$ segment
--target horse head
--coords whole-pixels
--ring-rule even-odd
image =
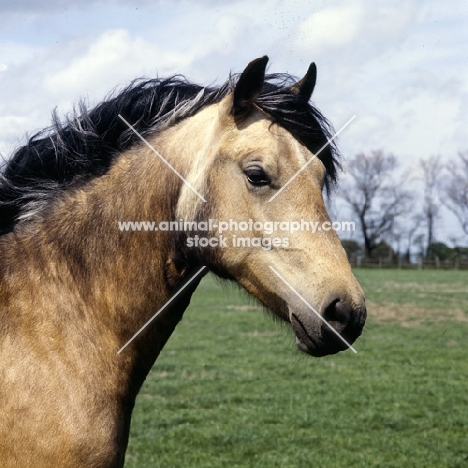
[[[353,275],[345,253],[336,232],[332,229],[323,196],[324,185],[335,176],[334,149],[327,131],[326,120],[308,103],[316,83],[316,67],[313,63],[303,79],[287,86],[274,85],[264,79],[268,57],[263,57],[251,62],[237,80],[234,90],[220,101],[199,113],[199,124],[205,128],[203,150],[193,161],[186,180],[191,184],[183,186],[177,208],[177,218],[199,222],[211,220],[211,232],[198,232],[199,239],[207,235],[215,238],[215,242],[193,243],[193,233],[184,236],[186,255],[208,265],[218,275],[235,281],[276,315],[292,325],[299,349],[314,356],[332,354],[348,348],[362,332],[366,315],[363,291]],[[193,193],[193,187],[205,195],[206,203]]]

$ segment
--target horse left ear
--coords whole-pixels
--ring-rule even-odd
[[[235,117],[243,116],[249,113],[255,101],[262,89],[265,77],[265,71],[268,60],[267,55],[250,62],[241,75],[234,90],[232,113]]]
[[[305,76],[299,81],[291,87],[291,91],[301,96],[305,101],[309,101],[312,95],[313,91],[315,87],[317,76],[317,68],[315,63],[311,63],[309,67]]]

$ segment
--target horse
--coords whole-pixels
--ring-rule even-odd
[[[341,161],[329,121],[309,102],[316,83],[316,67],[313,63],[300,81],[286,74],[266,74],[267,56],[251,61],[241,74],[233,74],[220,86],[200,87],[179,74],[168,78],[137,79],[119,92],[115,92],[91,109],[82,103],[63,119],[54,114],[52,126],[34,135],[4,163],[0,176],[0,458],[2,467],[114,468],[123,466],[133,406],[142,383],[189,304],[191,295],[208,270],[223,279],[235,282],[274,315],[292,327],[298,349],[317,358],[348,349],[361,334],[366,318],[365,296],[353,274],[335,231],[299,229],[267,245],[265,232],[243,227],[260,223],[306,220],[330,222],[324,202],[325,191],[335,183]],[[121,229],[121,223],[130,222],[190,223],[191,229]],[[236,223],[249,244],[237,245],[238,231],[224,229],[228,220]],[[203,223],[211,224],[210,238]],[[198,236],[206,242],[189,243]]]

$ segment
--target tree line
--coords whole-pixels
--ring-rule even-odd
[[[394,155],[379,149],[367,153],[361,152],[347,162],[346,169],[347,176],[338,189],[338,196],[349,207],[360,233],[361,242],[344,238],[342,242],[350,258],[358,256],[366,260],[379,259],[390,256],[410,262],[416,256],[425,260],[443,261],[459,257],[468,260],[468,151],[462,152],[447,162],[443,162],[439,155],[419,160],[415,173],[399,173],[399,164]],[[454,214],[465,236],[462,241],[464,245],[458,245],[460,240],[453,236],[450,238],[453,248],[436,240],[437,222],[441,219],[444,209]],[[421,185],[421,190],[417,191],[411,187]]]

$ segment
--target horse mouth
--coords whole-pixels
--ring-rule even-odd
[[[290,315],[290,319],[292,327],[295,333],[295,338],[297,347],[302,351],[310,355],[318,357],[316,353],[320,346],[316,341],[309,333],[306,328],[297,315],[292,312]]]
[[[328,333],[324,335],[323,330],[320,334],[321,327],[319,323],[318,327],[317,336],[315,337],[310,330],[311,327],[307,327],[295,312],[290,312],[290,321],[295,334],[295,338],[298,349],[305,353],[315,357],[322,357],[328,355],[335,354],[348,348],[337,336],[333,336]]]

